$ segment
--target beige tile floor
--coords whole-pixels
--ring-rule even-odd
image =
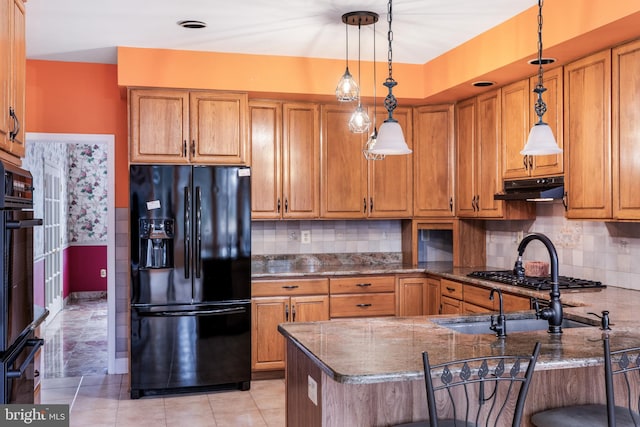
[[[282,379],[258,381],[251,381],[251,390],[155,397],[147,397],[135,400],[130,399],[127,375],[103,375],[106,363],[101,354],[103,339],[106,347],[106,300],[102,302],[84,302],[72,304],[56,316],[55,323],[45,333],[45,351],[50,352],[45,358],[44,370],[49,373],[43,377],[41,388],[41,404],[70,404],[70,426],[75,427],[140,427],[144,426],[161,427],[205,427],[281,427],[285,426],[285,385]],[[81,332],[70,329],[75,324],[81,324]]]
[[[177,426],[204,427],[285,427],[285,388],[283,379],[252,381],[250,391],[229,391],[213,393],[155,397],[147,397],[135,400],[130,400],[127,375],[92,375],[88,376],[47,379],[43,381],[41,396],[42,403],[61,403],[70,405],[70,425],[80,427],[119,427],[140,426],[167,427]]]

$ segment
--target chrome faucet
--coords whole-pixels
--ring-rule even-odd
[[[514,273],[519,279],[524,278],[524,269],[522,263],[522,256],[527,245],[533,240],[538,240],[544,244],[549,254],[551,274],[551,285],[549,306],[541,309],[535,308],[536,314],[536,318],[547,320],[549,325],[548,332],[552,334],[562,334],[563,311],[560,299],[560,293],[558,283],[559,274],[558,273],[558,259],[557,252],[553,244],[549,238],[543,234],[539,233],[532,233],[523,238],[518,247],[518,257],[514,267]]]
[[[493,301],[494,299],[494,293],[498,293],[499,301],[499,314],[497,317],[491,314],[491,322],[490,329],[495,332],[498,338],[506,338],[506,319],[504,313],[503,301],[503,297],[501,289],[496,288],[492,288],[490,294],[489,299]]]

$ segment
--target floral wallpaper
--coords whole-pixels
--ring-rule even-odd
[[[79,242],[83,243],[100,241],[107,242],[107,197],[108,193],[107,182],[107,147],[101,144],[85,145],[80,145],[69,146],[68,181],[68,234],[69,242]]]
[[[61,215],[68,220],[61,223],[62,245],[66,246],[70,243],[84,243],[107,242],[107,146],[103,144],[71,144],[56,142],[44,142],[34,143],[26,142],[26,153],[22,167],[32,173],[34,181],[34,217],[44,218],[44,176],[45,164],[61,171],[61,185],[67,201],[63,203]],[[44,227],[35,227],[34,232],[34,255],[37,260],[44,255]]]

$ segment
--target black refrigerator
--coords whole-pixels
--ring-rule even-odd
[[[246,167],[227,166],[130,165],[131,327],[131,397],[232,388],[249,389],[251,372],[251,276],[250,169]]]

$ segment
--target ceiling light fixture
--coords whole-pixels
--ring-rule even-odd
[[[361,86],[361,28],[363,21],[366,26],[369,23],[374,23],[378,20],[378,15],[372,12],[354,12],[343,15],[343,22],[346,16],[346,23],[350,25],[350,18],[356,18],[351,21],[358,24],[358,82]],[[348,123],[350,131],[354,133],[363,133],[368,132],[371,124],[371,120],[361,104],[360,94],[358,94],[358,104]]]
[[[357,84],[349,71],[348,62],[349,51],[348,34],[348,25],[345,25],[346,47],[346,68],[344,73],[338,83],[336,90],[336,98],[341,102],[350,102],[359,98],[359,89]],[[344,14],[342,20],[347,24]]]
[[[377,88],[376,58],[375,28],[375,24],[374,22],[373,55],[373,100],[374,104],[373,119],[373,123],[374,127],[373,131],[369,136],[363,150],[363,154],[366,160],[383,160],[386,156],[383,154],[376,154],[370,151],[375,145],[377,141],[377,137],[378,133],[377,128],[377,93],[376,86]]]
[[[393,38],[392,25],[392,0],[388,1],[387,20],[389,25],[388,34],[388,65],[389,75],[383,85],[387,87],[389,92],[385,99],[384,103],[385,107],[388,112],[388,117],[382,124],[374,147],[369,150],[372,154],[397,155],[409,154],[413,152],[407,145],[400,125],[393,117],[393,112],[397,105],[397,100],[392,92],[393,87],[398,83],[392,78],[392,42]]]
[[[543,100],[542,95],[546,89],[543,84],[543,64],[550,62],[548,58],[542,59],[542,52],[543,48],[542,39],[542,29],[543,21],[542,14],[543,0],[538,0],[538,58],[530,63],[538,65],[538,83],[533,91],[538,95],[534,107],[538,120],[531,129],[526,145],[520,154],[533,156],[542,155],[558,154],[563,151],[557,144],[550,126],[541,119],[547,110],[547,106]]]

